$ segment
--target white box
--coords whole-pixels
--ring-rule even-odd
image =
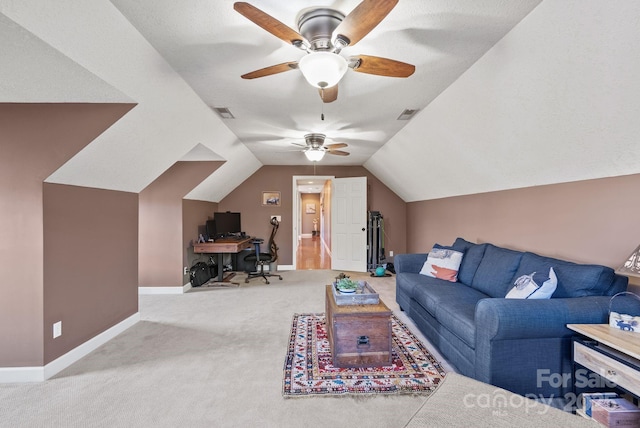
[[[591,400],[592,406],[592,418],[607,427],[638,427],[640,424],[640,409],[630,402],[623,398],[615,398],[613,399],[599,399]]]

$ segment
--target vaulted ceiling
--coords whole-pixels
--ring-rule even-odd
[[[263,165],[295,165],[309,162],[292,143],[302,143],[306,132],[323,132],[331,142],[347,142],[349,156],[325,156],[319,165],[363,165],[406,201],[412,201],[640,172],[640,153],[635,144],[640,131],[637,71],[640,67],[639,26],[640,6],[634,1],[617,2],[615,7],[601,0],[400,0],[386,18],[357,44],[343,49],[343,55],[376,55],[416,65],[416,72],[408,78],[381,77],[349,70],[340,83],[337,101],[325,104],[297,69],[253,80],[240,79],[240,75],[275,64],[299,60],[305,53],[272,35],[233,10],[233,1],[97,0],[72,3],[0,0],[0,45],[4,54],[0,73],[0,102],[135,102],[137,106],[50,177],[47,181],[138,192],[178,160],[222,160],[226,163],[189,194],[189,198],[218,201]],[[251,3],[295,30],[300,11],[315,5],[350,13],[361,1],[343,0],[313,2],[264,0]],[[222,119],[211,107],[228,107],[236,119]],[[396,120],[404,109],[418,110],[410,121]]]

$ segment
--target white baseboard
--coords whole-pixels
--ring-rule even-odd
[[[187,283],[180,287],[138,287],[138,295],[163,295],[182,294],[188,292],[192,287],[191,283]],[[287,271],[294,270],[293,265],[278,265],[277,270],[280,271]],[[269,271],[268,265],[265,265],[265,270]]]
[[[0,383],[33,382],[41,382],[50,378],[79,360],[127,329],[139,322],[140,318],[140,314],[136,313],[131,316],[80,345],[46,365],[42,367],[12,367],[0,368]]]
[[[138,295],[156,294],[182,294],[188,290],[185,284],[184,286],[170,287],[138,287]],[[188,284],[190,289],[191,285]]]

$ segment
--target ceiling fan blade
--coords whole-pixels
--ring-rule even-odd
[[[245,2],[236,2],[234,5],[234,9],[251,21],[265,30],[286,42],[297,46],[306,42],[305,38],[296,31],[252,5]]]
[[[327,88],[322,88],[318,89],[320,96],[324,103],[330,103],[336,100],[338,95],[338,85],[334,85],[333,87]]]
[[[380,23],[395,6],[399,0],[363,0],[353,11],[346,16],[334,31],[335,37],[341,39],[349,46],[353,46],[358,42]]]
[[[297,62],[289,62],[267,67],[245,74],[241,76],[244,79],[251,79],[263,77],[284,72],[298,68]]]
[[[327,150],[326,152],[327,154],[343,156],[347,156],[351,153],[345,151],[339,150]]]
[[[305,148],[307,148],[307,145],[306,144],[292,143],[291,144],[293,145]]]
[[[348,145],[345,143],[337,143],[333,144],[325,145],[323,146],[328,150],[334,150],[347,147]]]
[[[350,61],[355,63],[353,70],[357,72],[392,77],[409,77],[414,73],[415,69],[414,65],[386,58],[366,55],[350,56]]]

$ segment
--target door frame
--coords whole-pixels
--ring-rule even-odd
[[[294,175],[292,178],[292,190],[293,188],[292,197],[292,263],[293,269],[296,269],[297,259],[297,251],[301,225],[301,195],[298,189],[298,180],[302,180],[306,179],[311,180],[316,180],[320,179],[325,181],[332,181],[336,176],[302,175]]]

